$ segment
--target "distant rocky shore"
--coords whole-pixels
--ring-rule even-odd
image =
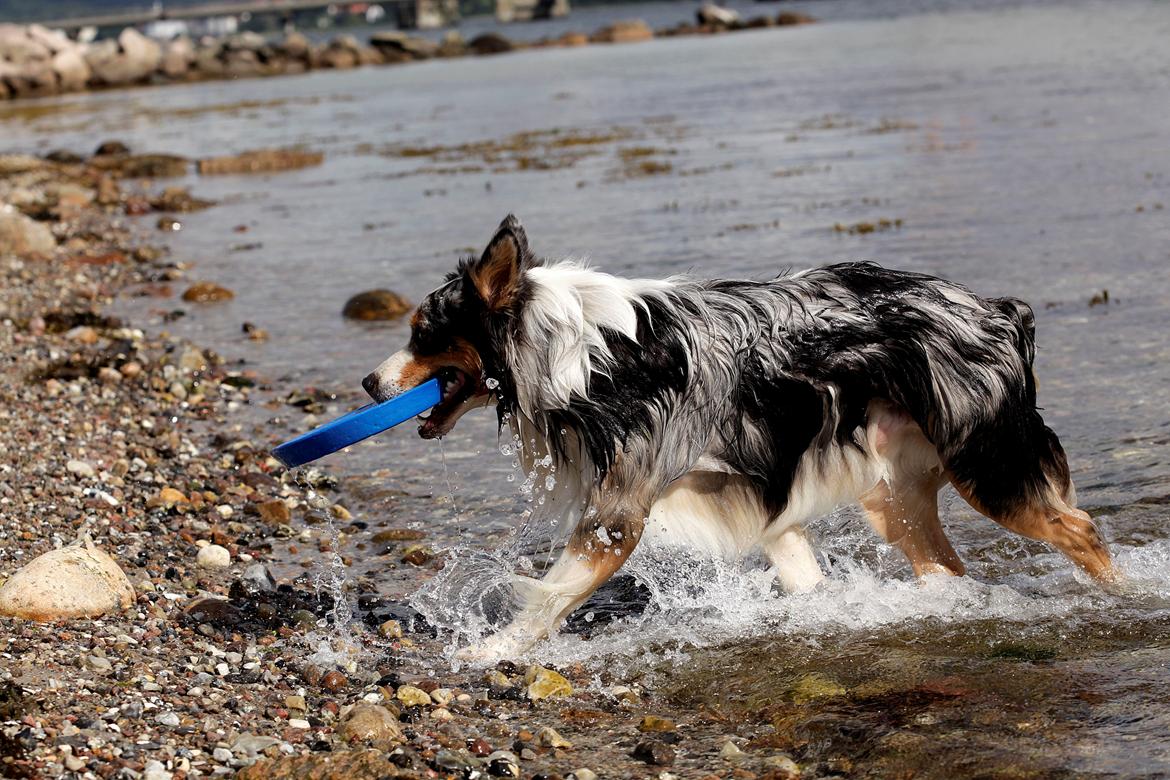
[[[804,14],[789,12],[743,20],[734,13],[714,6],[703,6],[695,21],[655,32],[640,20],[619,21],[591,33],[567,33],[557,38],[528,43],[517,42],[495,33],[485,33],[467,41],[454,30],[438,42],[393,31],[376,32],[365,45],[352,35],[340,35],[325,43],[314,43],[296,31],[275,42],[255,33],[245,32],[224,38],[178,39],[160,43],[128,27],[116,37],[83,44],[40,25],[0,24],[0,100],[54,95],[103,88],[293,74],[322,69],[346,69],[371,65],[391,65],[435,58],[492,55],[521,49],[645,41],[657,37],[712,34],[738,30],[797,25],[815,21]]]

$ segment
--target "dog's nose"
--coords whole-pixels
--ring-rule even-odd
[[[376,400],[375,392],[378,386],[378,380],[375,373],[369,373],[362,381],[362,386],[369,395]]]

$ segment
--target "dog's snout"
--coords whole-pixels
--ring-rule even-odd
[[[366,392],[377,401],[376,391],[378,387],[378,380],[376,373],[372,372],[364,377],[361,383]]]

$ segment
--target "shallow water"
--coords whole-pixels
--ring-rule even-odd
[[[953,278],[986,295],[1019,295],[1037,308],[1041,404],[1068,449],[1082,507],[1097,515],[1136,585],[1127,595],[1104,595],[1042,546],[1008,535],[948,494],[943,514],[949,534],[971,570],[966,579],[914,584],[900,556],[878,543],[850,509],[812,523],[831,582],[809,597],[777,596],[757,567],[696,566],[682,583],[647,550],[632,567],[640,585],[589,605],[569,633],[533,651],[539,661],[575,661],[643,677],[682,706],[726,710],[729,718],[780,721],[795,679],[815,670],[849,691],[812,713],[801,735],[776,722],[776,738],[818,762],[852,754],[870,774],[995,775],[1021,763],[1047,774],[1170,774],[1164,700],[1170,684],[1170,470],[1164,458],[1170,431],[1169,307],[1170,109],[1170,6],[1160,2],[968,3],[852,2],[791,4],[829,20],[809,27],[283,78],[106,93],[0,108],[7,147],[89,149],[108,136],[140,148],[203,155],[263,146],[305,144],[327,152],[325,166],[274,177],[193,179],[198,192],[229,204],[189,217],[174,243],[176,258],[194,263],[193,276],[225,282],[237,300],[166,325],[255,365],[277,387],[320,386],[339,397],[316,419],[294,409],[258,410],[257,421],[296,431],[361,402],[358,380],[405,339],[404,326],[348,324],[337,313],[353,291],[387,285],[418,300],[509,211],[518,212],[540,254],[588,256],[598,267],[621,274],[759,276],[836,260],[861,258]],[[368,537],[383,528],[421,529],[432,546],[459,545],[452,572],[501,582],[525,550],[539,569],[541,532],[512,537],[525,501],[488,413],[465,418],[440,448],[403,427],[326,461],[341,476],[348,506],[370,529],[346,536],[354,567],[395,598],[415,592],[424,576]],[[663,26],[690,14],[660,5],[576,14],[569,22],[643,15]],[[916,765],[927,744],[943,745],[967,763]],[[126,310],[149,319],[176,302],[126,300]],[[922,685],[941,677],[980,694],[922,693]],[[863,235],[833,229],[885,218],[902,225]],[[239,331],[245,320],[270,330],[271,342],[253,345]],[[467,599],[447,603],[456,623],[469,621]],[[1089,298],[1107,288],[1109,304],[1089,307]]]

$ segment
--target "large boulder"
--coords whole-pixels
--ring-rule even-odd
[[[36,97],[54,94],[57,90],[57,76],[48,60],[32,60],[19,64],[8,63],[0,60],[0,80],[13,97]]]
[[[9,254],[20,256],[32,255],[47,256],[52,254],[57,246],[56,240],[47,226],[31,219],[8,204],[0,204],[0,255]]]
[[[54,54],[50,64],[56,78],[59,89],[64,92],[80,91],[85,89],[92,75],[92,72],[80,48],[66,48]]]
[[[162,63],[162,50],[159,45],[131,28],[125,28],[116,41],[107,39],[92,44],[86,51],[86,59],[97,81],[103,84],[114,86],[136,83],[146,80]]]
[[[181,79],[186,77],[195,61],[196,57],[195,47],[191,39],[187,37],[179,37],[167,43],[164,49],[160,66],[160,71],[170,79]]]
[[[512,41],[496,33],[488,32],[475,36],[467,45],[467,50],[474,55],[490,55],[511,52],[517,47]]]
[[[95,617],[115,610],[126,609],[134,604],[135,594],[125,574],[109,555],[95,547],[87,537],[73,545],[48,552],[31,561],[0,586],[0,615],[42,622],[81,617]]]
[[[2,24],[0,28],[0,59],[16,65],[22,65],[32,62],[44,62],[51,58],[53,51],[42,42],[30,36],[26,27],[12,24]]]
[[[386,60],[393,61],[401,59],[428,59],[435,56],[440,46],[436,43],[426,39],[412,37],[397,31],[383,31],[372,34],[370,38],[370,44],[385,55],[389,55]]]
[[[70,50],[80,50],[82,46],[71,40],[62,30],[51,30],[39,24],[31,24],[26,29],[26,34],[29,39],[40,44],[49,50],[53,55]]]
[[[737,25],[740,20],[740,15],[737,11],[711,3],[704,3],[696,12],[696,20],[698,24],[711,26],[719,28],[728,28]]]

